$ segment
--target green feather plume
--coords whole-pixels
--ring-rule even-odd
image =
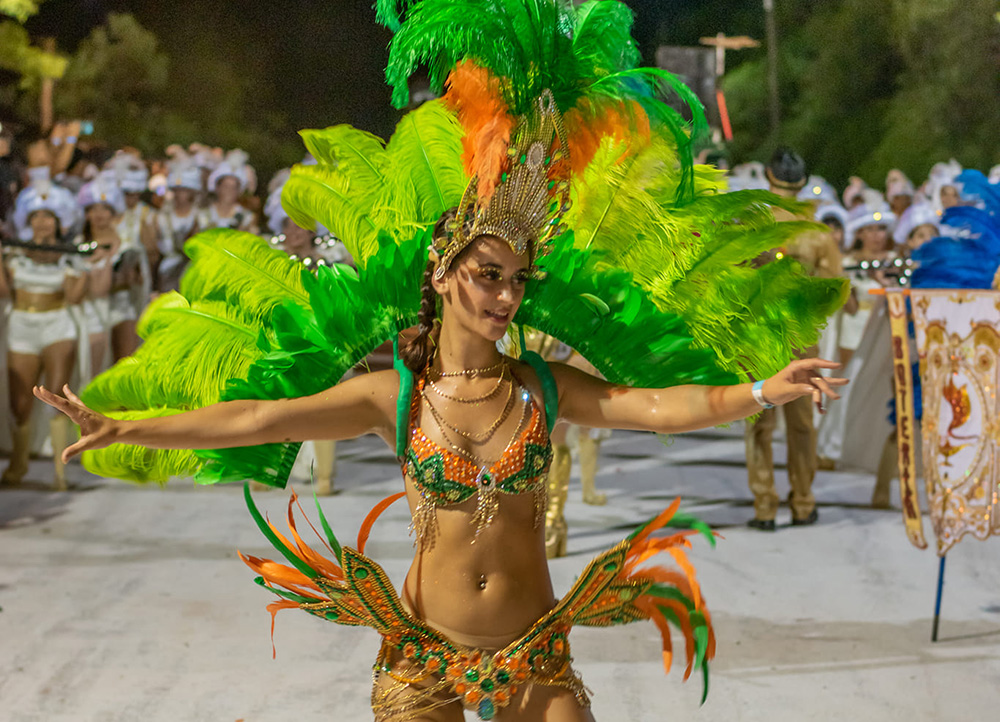
[[[302,266],[290,261],[287,254],[256,239],[252,243],[244,232],[217,228],[198,235],[185,244],[185,252],[193,262],[183,277],[180,288],[181,294],[189,300],[212,300],[223,301],[249,315],[257,323],[265,323],[278,299],[288,299],[304,305],[309,301],[302,284]]]
[[[245,377],[255,361],[273,348],[267,336],[272,314],[280,304],[293,307],[310,301],[302,283],[304,267],[250,233],[214,230],[192,238],[185,247],[193,260],[180,285],[184,294],[166,293],[149,305],[136,329],[144,342],[133,356],[124,359],[93,380],[80,395],[89,407],[115,418],[128,419],[164,416],[217,403],[232,379]],[[192,451],[153,451],[116,444],[104,450],[83,453],[83,464],[94,472],[137,481],[164,481],[171,476],[189,476],[200,463]]]
[[[402,119],[387,146],[373,136],[343,125],[302,133],[318,164],[295,166],[282,194],[283,206],[295,222],[307,228],[319,221],[344,242],[358,267],[362,269],[379,249],[378,233],[383,231],[400,241],[410,238],[424,226],[435,222],[444,210],[457,205],[468,182],[461,163],[462,127],[439,100],[425,104]]]
[[[763,252],[784,245],[798,233],[815,229],[815,223],[774,221],[771,206],[796,211],[801,205],[762,191],[721,192],[721,179],[716,169],[695,166],[693,180],[696,196],[690,203],[677,202],[677,149],[668,139],[654,137],[650,143],[625,145],[607,138],[581,178],[575,179],[572,189],[574,205],[563,221],[575,230],[576,246],[602,253],[606,265],[628,270],[661,310],[679,314],[700,347],[713,349],[723,368],[742,377],[766,378],[784,366],[796,350],[813,345],[826,318],[843,303],[845,291],[844,281],[809,278],[797,263],[790,261],[757,269],[750,263]]]
[[[457,206],[469,181],[462,164],[462,143],[463,131],[453,114],[439,101],[426,103],[402,118],[390,140],[387,151],[393,175],[380,210],[395,221],[388,227],[400,229],[400,238],[409,238],[422,226],[435,223],[445,210]]]
[[[448,74],[462,60],[471,59],[501,79],[501,92],[513,115],[528,115],[540,94],[550,90],[563,113],[589,99],[600,109],[602,102],[615,101],[618,108],[628,110],[630,100],[640,104],[657,132],[667,131],[673,138],[681,158],[679,191],[682,201],[692,198],[693,144],[706,136],[708,127],[703,108],[696,95],[675,76],[661,69],[637,67],[640,57],[631,33],[633,18],[630,8],[616,0],[592,0],[576,7],[572,3],[549,0],[423,0],[419,2],[377,2],[377,16],[395,30],[386,73],[396,107],[404,107],[409,101],[407,80],[423,63],[427,66],[432,89],[441,93]],[[673,94],[692,115],[691,123],[662,99]],[[407,6],[404,23],[398,25],[401,8]]]

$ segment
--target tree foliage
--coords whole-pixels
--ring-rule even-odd
[[[37,12],[39,3],[31,0],[0,0],[0,17],[7,16],[7,20],[0,20],[0,69],[10,71],[20,78],[20,85],[25,88],[44,78],[60,78],[66,69],[66,59],[57,54],[48,52],[31,44],[31,40],[23,25],[26,20]]]
[[[1000,111],[1000,24],[996,21],[997,0],[890,0],[880,3],[860,0],[814,3],[807,0],[783,0],[777,3],[782,122],[776,135],[768,127],[766,65],[764,50],[726,75],[725,86],[736,137],[732,150],[735,160],[766,159],[778,143],[794,146],[806,157],[814,171],[841,185],[855,173],[875,187],[882,187],[888,169],[898,166],[919,183],[934,162],[954,157],[965,165],[983,168],[1000,162],[1000,134],[995,133]]]
[[[56,118],[91,120],[95,136],[111,148],[131,146],[156,157],[171,143],[186,145],[195,141],[229,148],[240,147],[248,151],[264,175],[301,157],[300,143],[295,135],[286,130],[281,116],[247,112],[255,89],[251,79],[203,35],[195,36],[181,61],[169,56],[154,33],[145,28],[130,14],[109,14],[105,23],[93,29],[69,57],[65,74],[56,85],[53,99]],[[23,93],[18,107],[23,118],[34,117],[38,88],[33,86]]]

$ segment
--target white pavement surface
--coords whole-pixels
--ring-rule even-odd
[[[844,473],[820,473],[815,484],[821,523],[810,528],[791,528],[784,508],[775,534],[756,532],[742,526],[752,513],[743,464],[742,434],[736,429],[682,436],[666,447],[647,434],[617,433],[603,448],[599,485],[610,495],[607,507],[585,507],[574,483],[567,511],[571,532],[568,557],[552,563],[557,592],[565,591],[591,556],[682,495],[686,506],[726,536],[714,551],[699,541],[692,555],[716,625],[719,644],[708,701],[700,707],[700,681],[682,683],[679,669],[664,678],[656,630],[648,622],[614,629],[576,629],[572,638],[577,666],[591,690],[597,720],[657,720],[795,722],[810,720],[947,721],[1000,720],[1000,540],[964,540],[949,553],[940,642],[929,642],[937,569],[937,555],[908,545],[899,512],[868,509],[872,480]],[[340,627],[292,610],[279,614],[276,626],[277,659],[272,661],[266,605],[274,597],[256,586],[234,552],[270,553],[244,507],[240,487],[202,488],[175,481],[162,490],[93,479],[77,466],[69,470],[81,489],[60,495],[35,484],[0,491],[0,722],[156,721],[255,722],[372,719],[367,707],[370,669],[379,642],[371,630]],[[362,518],[376,501],[401,487],[391,455],[373,439],[340,444],[339,494],[322,501],[341,540],[352,541]],[[389,509],[375,528],[368,550],[400,582],[412,553],[404,505]],[[255,497],[275,517],[282,518],[286,492],[267,492]],[[48,461],[31,465],[38,478],[48,474]],[[788,487],[782,470],[778,471],[779,494]]]

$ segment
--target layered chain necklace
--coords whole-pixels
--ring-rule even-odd
[[[467,451],[455,443],[455,434],[478,445],[489,442],[499,428],[509,417],[516,404],[514,390],[515,384],[512,378],[508,379],[509,371],[505,357],[498,362],[488,367],[445,373],[432,371],[432,367],[428,368],[425,386],[420,389],[420,394],[437,425],[453,451],[484,470],[491,466],[491,462]],[[440,410],[436,407],[427,391],[428,386],[440,397],[454,402],[472,405],[479,405],[498,394],[507,379],[507,396],[500,413],[485,431],[476,433],[464,431],[446,420]],[[479,396],[465,397],[444,392],[435,383],[430,374],[435,373],[438,379],[460,377],[472,378],[492,372],[501,367],[501,372],[496,383],[490,391]],[[515,440],[522,430],[529,405],[525,402],[522,417],[505,449]]]

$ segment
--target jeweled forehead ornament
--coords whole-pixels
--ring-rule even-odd
[[[547,252],[547,243],[566,230],[560,221],[570,206],[570,165],[562,119],[551,92],[547,90],[538,97],[536,107],[530,115],[518,118],[496,188],[491,197],[482,197],[479,192],[479,177],[473,177],[464,192],[455,217],[444,236],[435,241],[435,248],[440,260],[434,276],[439,279],[446,273],[455,257],[476,238],[489,235],[503,239],[517,255],[529,250],[531,261]]]

